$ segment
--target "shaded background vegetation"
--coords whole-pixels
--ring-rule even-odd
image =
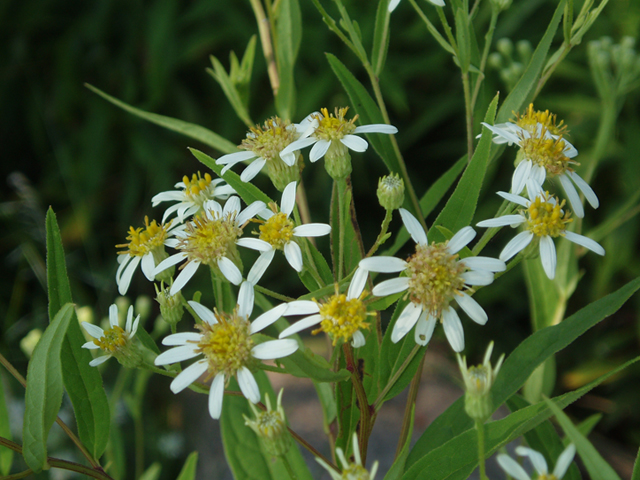
[[[238,144],[246,132],[215,81],[205,71],[213,54],[227,66],[231,49],[240,56],[257,27],[249,3],[211,0],[119,0],[88,2],[77,0],[6,0],[0,3],[0,229],[0,310],[2,317],[0,351],[25,373],[27,358],[18,344],[34,327],[44,329],[48,322],[45,277],[44,213],[52,205],[60,222],[75,302],[103,317],[115,297],[116,244],[123,243],[129,225],[141,225],[145,215],[158,215],[161,210],[151,211],[150,200],[155,193],[169,189],[186,174],[205,170],[186,148],[191,145],[217,157],[218,152],[126,114],[83,87],[85,82],[142,109],[200,124]],[[427,33],[409,5],[403,2],[392,18],[391,44],[382,84],[393,122],[399,129],[398,139],[419,195],[464,152],[464,106],[457,68]],[[634,0],[612,0],[580,46],[574,49],[539,96],[536,107],[555,111],[570,126],[571,140],[588,160],[598,126],[601,105],[587,63],[587,42],[608,35],[617,43],[623,36],[637,37],[640,24],[640,4]],[[638,353],[640,330],[637,295],[614,317],[595,328],[558,356],[558,392],[576,387]],[[349,102],[323,56],[325,51],[333,53],[366,83],[364,73],[352,54],[326,29],[310,2],[301,0],[304,28],[296,79],[299,98],[295,121],[322,106],[343,106]],[[601,200],[600,210],[588,212],[584,231],[598,224],[640,188],[640,142],[639,93],[631,91],[621,109],[616,131],[592,183]],[[631,367],[613,382],[598,389],[568,411],[579,420],[599,411],[605,414],[596,430],[624,453],[640,443],[639,368]],[[634,218],[602,241],[608,253],[604,259],[587,257],[582,262],[587,271],[569,305],[569,313],[611,291],[640,274],[638,223]],[[511,275],[509,288],[493,288],[480,292],[492,320],[483,328],[464,324],[472,359],[492,339],[507,353],[531,332],[524,282]],[[501,19],[494,39],[529,40],[535,47],[556,4],[551,0],[516,1]],[[386,171],[373,151],[354,160],[356,203],[368,208],[361,222],[366,242],[372,242],[383,213],[373,208],[376,179]],[[146,447],[150,458],[167,452],[152,438],[179,439],[168,434],[182,425],[164,412],[170,394],[165,383],[152,383],[144,416],[150,439]],[[258,123],[275,113],[263,57],[258,46],[251,89],[250,115]],[[492,216],[498,203],[491,193],[509,184],[511,152],[494,165],[478,218]],[[330,188],[328,177],[305,176],[312,207],[320,220],[325,222]],[[365,40],[372,37],[375,9],[369,1],[345,1],[353,19],[358,19]],[[496,69],[490,69],[478,108],[481,113],[496,90],[509,91]],[[137,274],[128,297],[153,296],[152,286]],[[132,423],[123,405],[120,419],[125,445],[130,445]],[[117,367],[113,364],[104,372],[107,386],[114,378]],[[176,478],[170,462],[164,462],[163,478]],[[16,401],[23,395],[18,384],[7,382]],[[146,326],[150,329],[158,312],[154,302]],[[483,5],[478,22],[488,22],[488,5]],[[176,450],[175,469],[188,451]]]

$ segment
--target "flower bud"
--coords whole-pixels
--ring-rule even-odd
[[[513,52],[513,42],[508,38],[502,38],[497,41],[496,46],[497,51],[504,55],[507,59],[511,59]]]
[[[490,1],[492,8],[493,8],[497,10],[499,12],[505,10],[509,8],[512,2],[512,0],[492,0]]]
[[[403,180],[400,178],[398,174],[391,174],[391,175],[380,178],[377,191],[377,195],[380,205],[386,210],[396,210],[402,206],[404,199],[404,191],[405,189]]]
[[[285,455],[288,451],[291,445],[291,437],[288,432],[284,410],[281,403],[283,391],[281,388],[277,400],[277,406],[275,410],[272,410],[269,394],[266,397],[267,411],[258,410],[251,402],[249,404],[256,418],[253,420],[243,415],[245,421],[245,425],[249,426],[257,435],[261,440],[267,452],[271,455],[276,457]]]
[[[170,287],[159,289],[156,284],[156,300],[160,306],[160,312],[163,319],[174,328],[183,316],[184,308],[183,304],[184,300],[180,291],[174,295],[170,295]]]

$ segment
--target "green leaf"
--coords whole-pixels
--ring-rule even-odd
[[[325,358],[312,352],[308,347],[302,347],[292,354],[278,360],[290,374],[300,378],[310,378],[315,381],[320,382],[337,382],[346,380],[350,377],[350,373],[346,370],[342,369],[337,372],[333,372],[330,365]]]
[[[159,478],[161,471],[161,465],[159,462],[155,462],[147,468],[139,478],[139,480],[156,480]]]
[[[350,181],[348,178],[346,181],[340,181],[334,182],[331,203],[331,236],[334,272],[337,278],[341,279],[358,267],[358,263],[364,257],[364,250],[357,220]],[[344,238],[340,240],[340,222],[341,218],[340,211],[342,208],[345,221],[344,232]],[[343,253],[343,272],[338,273],[339,265],[339,256],[341,241],[344,248]]]
[[[280,118],[291,120],[295,114],[296,98],[296,91],[294,77],[294,68],[302,37],[302,20],[298,0],[281,0],[278,9],[276,24],[276,46],[277,62],[280,84],[276,98],[276,107]]]
[[[388,11],[388,6],[389,0],[379,0],[376,15],[371,59],[371,63],[373,70],[378,77],[383,69],[385,63],[388,50],[390,36],[389,32],[390,14]]]
[[[639,448],[634,467],[632,475],[631,480],[640,480],[640,450]]]
[[[462,8],[458,8],[455,13],[455,19],[456,37],[458,49],[457,56],[460,69],[463,74],[468,73],[471,60],[471,44],[470,37],[471,33],[469,30],[469,20],[468,13]]]
[[[496,408],[519,390],[535,368],[551,356],[568,345],[590,328],[618,310],[640,287],[640,277],[612,293],[590,304],[555,326],[546,328],[534,333],[520,344],[505,361],[492,389],[494,404]],[[428,427],[415,445],[406,462],[409,466],[454,437],[471,428],[473,424],[464,411],[464,399],[460,398],[433,422]]]
[[[278,480],[290,477],[281,459],[273,459],[265,450],[257,436],[249,427],[245,426],[243,415],[251,418],[255,417],[248,406],[248,400],[241,396],[233,396],[225,395],[220,425],[226,458],[235,480]],[[295,442],[294,441],[286,456],[288,461],[298,480],[313,480]],[[272,406],[276,405],[276,397],[269,381],[264,372],[259,371],[254,374],[264,398],[265,394],[270,396]],[[234,390],[239,390],[237,382],[232,378],[229,389]]]
[[[0,437],[10,440],[12,440],[12,436],[9,422],[9,418],[4,392],[4,383],[2,380],[2,375],[0,375]],[[6,448],[0,448],[0,475],[6,476],[10,473],[13,457],[13,450]]]
[[[443,242],[446,238],[434,227],[438,225],[444,226],[454,233],[464,227],[469,226],[474,216],[483,181],[491,152],[492,134],[489,129],[484,128],[481,138],[470,162],[452,195],[439,215],[428,233],[429,241]],[[493,125],[499,95],[496,95],[487,110],[484,121]]]
[[[435,449],[411,465],[402,478],[404,480],[465,480],[477,466],[477,435],[474,428],[469,428]],[[486,433],[486,457],[490,456],[498,449],[529,431],[551,416],[553,412],[546,403],[540,402],[512,413],[506,418],[496,421],[490,422],[485,425]],[[565,394],[554,399],[557,405],[563,408],[572,403],[604,381],[623,369],[639,360],[637,357],[578,390]],[[599,479],[603,477],[592,477]]]
[[[47,452],[46,443],[49,431],[56,418],[61,405],[63,392],[61,356],[62,345],[66,332],[74,313],[73,304],[67,303],[59,311],[44,332],[34,351],[28,366],[23,429],[23,457],[28,466],[36,473],[47,467]]]
[[[522,107],[532,101],[535,93],[536,86],[544,66],[547,55],[563,14],[565,0],[561,0],[558,5],[543,37],[539,43],[523,75],[503,103],[496,117],[496,123],[500,123],[508,121],[511,117],[513,112],[521,111]]]
[[[188,456],[186,461],[177,478],[177,480],[195,480],[196,476],[196,470],[198,458],[198,452],[194,451]]]
[[[409,424],[409,431],[407,435],[407,440],[394,462],[385,476],[383,480],[395,480],[400,479],[402,474],[404,473],[405,463],[409,452],[414,424],[415,412],[415,402],[411,407],[411,418]]]
[[[210,60],[214,69],[206,69],[207,72],[218,82],[229,102],[240,119],[244,122],[247,127],[251,127],[255,124],[250,117],[246,108],[236,87],[220,61],[211,54]]]
[[[61,361],[64,386],[72,402],[80,440],[87,449],[95,458],[99,458],[105,450],[109,438],[110,420],[110,410],[99,371],[89,365],[92,356],[89,350],[82,348],[85,339],[75,315],[72,310],[73,321],[69,325],[63,342]],[[72,296],[66,269],[65,256],[55,213],[51,208],[47,212],[46,221],[47,263],[47,276],[49,303],[49,318],[53,318],[63,305],[72,302]]]
[[[160,350],[156,343],[147,331],[144,328],[140,327],[136,332],[135,338],[137,338],[144,347],[158,355],[160,354]]]
[[[203,143],[225,154],[232,153],[238,151],[236,145],[217,134],[201,126],[169,117],[145,111],[131,106],[103,92],[97,88],[88,84],[84,84],[87,88],[94,92],[113,104],[134,115],[145,120]]]
[[[273,201],[257,187],[250,183],[243,182],[235,172],[229,170],[222,176],[221,172],[224,167],[223,165],[217,165],[214,159],[202,152],[193,148],[189,148],[190,152],[202,163],[209,168],[226,181],[229,185],[233,187],[240,197],[248,204],[258,200],[265,202],[267,204]]]
[[[545,401],[547,405],[552,411],[565,433],[571,440],[575,444],[578,455],[579,454],[590,477],[599,480],[620,480],[614,469],[605,461],[587,438],[583,436],[568,417],[556,403],[546,397]]]

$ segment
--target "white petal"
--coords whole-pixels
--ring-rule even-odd
[[[292,167],[295,163],[297,156],[297,152],[288,152],[290,153],[279,154],[281,155],[281,159],[287,166]]]
[[[464,280],[465,284],[475,286],[485,286],[489,285],[493,282],[494,278],[494,273],[486,270],[474,270],[470,271],[464,272],[459,276]]]
[[[328,150],[331,144],[331,141],[325,140],[318,140],[312,148],[309,154],[309,159],[312,163],[315,162],[324,156]]]
[[[278,340],[273,340],[262,343],[253,347],[252,350],[252,354],[256,359],[267,360],[281,358],[290,355],[296,351],[299,347],[298,342],[294,339],[280,339]]]
[[[520,194],[524,188],[526,184],[526,182],[529,178],[531,171],[533,165],[531,160],[523,160],[517,165],[515,169],[512,177],[512,181],[511,192],[516,195]]]
[[[409,277],[397,277],[399,278],[390,279],[382,282],[373,287],[372,294],[375,296],[385,296],[390,295],[401,292],[407,289],[409,285]]]
[[[346,135],[340,139],[341,143],[346,146],[350,149],[357,152],[363,152],[367,150],[368,146],[368,142],[362,138],[356,135]]]
[[[506,264],[502,261],[498,259],[489,257],[481,256],[474,257],[468,257],[461,260],[458,262],[465,265],[469,268],[473,270],[486,270],[492,272],[501,272],[506,270]]]
[[[230,167],[240,162],[254,158],[258,155],[251,151],[241,151],[233,153],[224,155],[220,157],[216,160],[216,164],[221,165],[227,165]]]
[[[253,310],[254,304],[254,291],[253,284],[248,281],[244,281],[241,285],[239,290],[238,297],[238,316],[243,317],[249,318]]]
[[[200,376],[206,372],[208,368],[208,364],[207,360],[201,360],[194,363],[185,369],[171,382],[170,387],[171,391],[175,394],[180,392],[197,380]]]
[[[285,188],[282,194],[280,209],[287,217],[292,213],[295,205],[296,195],[296,188],[297,182],[293,181],[288,184]]]
[[[454,254],[458,252],[465,247],[475,238],[476,234],[475,230],[471,227],[467,226],[458,231],[449,241],[447,245],[447,249],[450,254]]]
[[[505,472],[516,480],[531,480],[530,476],[526,473],[522,466],[513,459],[507,455],[503,454],[499,454],[496,458],[498,463]]]
[[[247,280],[254,285],[256,285],[270,264],[275,254],[275,250],[272,249],[268,251],[261,254],[256,261],[248,273]]]
[[[391,0],[389,3],[388,7],[388,11],[391,12],[393,12],[398,5],[400,1],[401,0]]]
[[[428,244],[427,236],[422,226],[418,220],[408,211],[400,207],[399,212],[402,218],[404,224],[411,236],[414,241],[418,244],[424,245]]]
[[[81,324],[86,331],[90,335],[96,339],[101,339],[104,335],[104,330],[101,328],[88,322],[84,321]]]
[[[534,182],[539,186],[535,189],[542,192],[541,188],[546,179],[546,168],[540,165],[536,165],[532,167],[531,172],[529,176],[529,182],[526,183]],[[529,198],[532,198],[531,193],[533,192],[529,192]]]
[[[258,212],[259,212],[267,206],[261,201],[254,201],[249,205],[241,212],[238,215],[236,220],[238,225],[243,225],[252,218],[256,216]]]
[[[133,307],[131,304],[128,309],[126,322],[125,323],[125,331],[130,333],[132,330],[133,311]]]
[[[217,201],[213,200],[207,200],[203,206],[203,209],[207,212],[207,216],[212,219],[221,217],[232,211],[237,212],[240,208],[240,202],[237,196],[234,196],[229,198],[227,203],[225,205],[227,211],[223,210],[223,207]]]
[[[262,169],[266,165],[266,160],[263,158],[258,158],[255,160],[242,171],[240,178],[243,182],[250,182]]]
[[[534,234],[529,231],[524,231],[515,236],[504,248],[500,254],[499,259],[505,262],[507,261],[522,250],[527,247],[533,238]]]
[[[141,316],[139,315],[138,315],[133,323],[133,326],[131,330],[130,331],[130,337],[133,337],[137,331],[139,324]]]
[[[130,261],[121,276],[120,281],[118,285],[118,290],[121,295],[125,295],[128,290],[133,274],[141,261],[141,257],[137,256]]]
[[[200,341],[202,337],[201,333],[193,332],[182,332],[167,336],[162,340],[162,344],[168,346],[181,346]]]
[[[120,283],[120,279],[123,271],[126,267],[129,261],[133,258],[136,258],[124,253],[123,255],[117,255],[117,261],[119,265],[117,270],[116,273],[116,283],[118,284]]]
[[[366,340],[363,334],[360,330],[358,330],[352,335],[351,344],[353,348],[359,348],[365,345],[366,344]]]
[[[82,345],[82,348],[84,348],[92,350],[100,349],[101,348],[92,341],[88,341]]]
[[[550,236],[545,235],[540,238],[540,244],[539,246],[540,256],[543,268],[546,274],[549,279],[553,280],[555,276],[556,264],[556,253],[555,246],[553,240]]]
[[[255,250],[261,252],[266,252],[272,250],[272,246],[267,242],[258,238],[247,237],[241,238],[236,241],[236,244],[243,247]]]
[[[350,283],[347,294],[347,299],[359,298],[363,291],[365,287],[367,280],[369,271],[361,268],[357,268],[353,277]]]
[[[288,316],[293,315],[307,315],[319,312],[319,307],[315,302],[308,300],[298,300],[287,303],[288,307],[286,312],[284,315]]]
[[[216,264],[226,279],[235,285],[239,285],[242,281],[242,274],[236,265],[231,260],[226,257],[221,257]]]
[[[208,403],[208,407],[210,415],[213,419],[219,419],[220,417],[222,408],[224,393],[225,377],[223,372],[217,374],[212,382],[210,389]]]
[[[216,218],[221,216],[226,217],[235,213],[237,215],[241,210],[241,204],[240,200],[238,196],[233,196],[228,199],[220,213],[216,208]],[[207,202],[207,208],[209,202]]]
[[[161,262],[157,265],[154,271],[154,278],[160,273],[165,270],[173,266],[187,258],[187,253],[179,252],[167,258]]]
[[[293,142],[286,147],[280,152],[280,156],[282,160],[290,166],[293,166],[293,163],[289,164],[285,158],[286,157],[291,158],[289,154],[296,151],[311,145],[318,141],[313,137],[305,137],[307,138],[302,138]]]
[[[576,452],[576,448],[574,444],[570,444],[562,453],[559,457],[556,463],[553,473],[558,480],[562,479],[572,462]]]
[[[564,189],[572,209],[576,217],[580,218],[584,218],[584,209],[578,193],[573,184],[567,176],[563,174],[558,176],[559,180]]]
[[[449,307],[442,311],[442,318],[445,335],[454,351],[461,352],[464,348],[464,333],[461,322],[457,314],[453,308]]]
[[[154,362],[156,366],[164,365],[181,362],[181,361],[190,359],[198,355],[196,351],[197,345],[188,344],[186,345],[175,347],[162,353],[155,358]]]
[[[178,293],[186,284],[193,276],[196,272],[200,265],[200,261],[195,260],[188,263],[182,270],[175,280],[171,287],[170,291],[170,295],[174,295]]]
[[[605,252],[604,248],[599,244],[593,240],[585,236],[568,231],[565,231],[564,234],[565,238],[592,251],[597,254],[604,256]]]
[[[155,277],[153,273],[155,269],[155,263],[153,255],[150,251],[142,257],[141,266],[142,271],[145,276],[149,281],[153,281]]]
[[[317,237],[326,235],[331,232],[331,226],[327,224],[321,223],[310,223],[295,227],[293,230],[293,235],[300,237]]]
[[[302,271],[303,264],[302,253],[299,247],[295,241],[290,241],[284,245],[284,251],[285,257],[290,265],[298,272]]]
[[[188,301],[188,304],[192,307],[195,312],[200,318],[201,320],[211,325],[218,323],[218,321],[215,316],[213,311],[208,308],[200,303],[193,301]]]
[[[432,337],[437,322],[436,318],[424,312],[419,319],[415,327],[414,338],[417,345],[426,346]]]
[[[480,123],[490,130],[500,138],[504,140],[504,141],[496,141],[494,138],[494,143],[503,143],[505,141],[511,144],[516,143],[514,144],[519,144],[520,140],[518,136],[511,132],[497,125],[490,125],[484,122]]]
[[[282,331],[279,335],[279,339],[292,335],[312,326],[319,324],[322,320],[322,315],[316,314],[305,318],[293,324],[289,327]]]
[[[98,357],[90,361],[89,365],[93,367],[97,366],[105,362],[110,358],[113,356],[109,354],[110,355],[106,355]]]
[[[239,386],[244,396],[250,401],[255,404],[260,402],[261,397],[259,388],[257,383],[253,375],[247,367],[243,366],[236,372],[236,374]]]
[[[283,303],[267,311],[256,318],[251,324],[250,330],[250,334],[256,333],[271,325],[284,315],[288,307],[287,303]]]
[[[109,307],[109,323],[111,328],[116,327],[114,326],[119,326],[119,320],[118,309],[117,305],[113,304]]]
[[[547,464],[542,454],[536,451],[526,447],[520,446],[516,448],[516,453],[521,456],[527,456],[531,461],[534,467],[539,475],[548,475],[548,469]]]
[[[478,303],[474,299],[464,292],[460,292],[461,294],[454,297],[459,306],[463,309],[472,320],[481,325],[485,325],[488,319],[488,317],[486,313]]]
[[[475,224],[480,227],[496,227],[511,226],[513,227],[525,222],[527,220],[524,216],[515,214],[517,215],[506,215],[495,218],[482,221]]]
[[[407,265],[406,261],[396,257],[386,256],[379,256],[375,257],[371,257],[363,259],[359,263],[359,267],[369,271],[384,273],[395,273],[400,272],[406,269]]]
[[[520,205],[526,208],[528,208],[530,201],[523,197],[522,196],[513,194],[506,192],[505,192],[500,191],[496,193],[503,198],[513,203],[519,204]]]
[[[401,313],[394,325],[390,340],[395,344],[399,341],[411,330],[418,320],[422,312],[422,306],[410,302]]]
[[[395,134],[399,131],[395,126],[386,124],[371,124],[369,125],[364,125],[356,127],[353,133],[376,133]]]
[[[446,6],[444,0],[427,0],[434,5],[442,7]]]
[[[591,187],[576,173],[571,171],[566,172],[585,196],[590,205],[596,210],[599,206],[599,201],[597,196]]]

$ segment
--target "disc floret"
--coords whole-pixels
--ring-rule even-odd
[[[551,135],[558,136],[565,135],[568,133],[567,126],[565,125],[563,120],[557,123],[557,116],[548,110],[543,111],[535,110],[531,102],[523,115],[514,112],[516,117],[512,122],[533,134],[537,132],[540,127],[538,126],[543,126]]]
[[[556,237],[563,235],[566,229],[566,225],[572,222],[571,211],[563,212],[563,208],[565,204],[565,199],[560,204],[555,197],[550,197],[548,193],[544,196],[538,196],[531,202],[526,211],[527,217],[526,228],[539,237],[545,236]]]
[[[269,205],[274,213],[271,217],[264,221],[259,227],[259,238],[268,243],[275,249],[284,250],[284,246],[292,240],[294,236],[294,230],[295,224],[288,216],[288,215],[282,212],[277,212],[277,207],[274,203]]]
[[[366,306],[363,300],[367,293],[363,290],[358,297],[348,298],[346,294],[338,292],[336,286],[336,293],[324,302],[317,302],[321,319],[319,328],[313,331],[312,334],[316,334],[323,330],[331,339],[334,346],[341,340],[345,342],[352,338],[356,332],[367,329],[371,326],[367,321],[367,317],[374,314],[374,312],[367,312]]]
[[[196,260],[205,265],[216,265],[218,260],[225,256],[234,258],[236,254],[235,242],[242,233],[242,229],[235,221],[235,212],[230,212],[223,216],[200,215],[195,217],[192,222],[186,225],[184,237],[179,240],[177,248],[185,253],[190,260]]]

